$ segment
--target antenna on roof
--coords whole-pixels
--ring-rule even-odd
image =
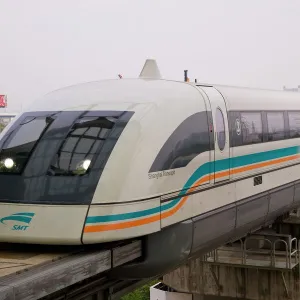
[[[190,81],[188,77],[188,70],[184,70],[184,80],[185,82],[189,82]]]
[[[139,78],[148,79],[161,79],[161,75],[157,65],[156,60],[152,59],[147,59],[139,76]]]

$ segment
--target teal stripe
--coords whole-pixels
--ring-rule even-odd
[[[287,148],[272,150],[270,151],[257,153],[238,157],[231,158],[231,168],[243,167],[244,166],[256,163],[258,163],[281,158],[288,156],[295,155],[299,153],[299,146],[294,146],[296,147],[291,147]]]
[[[156,207],[154,208],[153,208],[141,211],[125,213],[112,215],[102,216],[95,216],[87,217],[86,223],[94,223],[107,222],[132,219],[143,217],[150,215],[155,214],[160,212],[160,207]]]
[[[205,163],[198,168],[192,175],[188,180],[181,191],[179,192],[178,197],[171,201],[158,207],[140,211],[104,216],[93,216],[87,217],[86,224],[106,222],[117,221],[122,221],[130,219],[134,219],[147,216],[168,210],[176,206],[192,185],[201,178],[206,175],[213,173],[213,168],[215,168],[215,172],[218,172],[228,170],[230,165],[231,169],[245,166],[285,157],[298,154],[299,152],[299,146],[294,146],[296,147],[292,147],[262,152],[220,160],[215,162],[211,162]]]
[[[11,215],[18,216],[28,216],[33,217],[34,215],[34,213],[28,212],[25,212],[21,213],[16,213]]]

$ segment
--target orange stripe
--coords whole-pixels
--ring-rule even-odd
[[[245,167],[237,168],[239,169],[234,169],[231,171],[233,175],[234,174],[235,174],[251,170],[259,168],[261,168],[272,165],[289,161],[299,158],[300,158],[300,155],[293,155],[293,156],[282,158],[271,161],[260,163],[254,165],[250,165]]]
[[[131,221],[120,223],[111,224],[105,225],[97,225],[87,226],[84,228],[84,232],[95,232],[113,230],[129,228],[137,226],[145,225],[153,222],[160,221],[160,214],[153,216],[138,220]]]
[[[190,195],[187,195],[182,198],[178,205],[168,211],[161,214],[162,215],[157,215],[138,220],[124,222],[120,223],[103,225],[97,225],[85,226],[84,231],[86,233],[105,231],[129,228],[144,225],[164,219],[171,216],[177,212],[185,203]],[[277,159],[272,161],[265,162],[247,166],[236,169],[231,170],[231,174],[236,174],[251,170],[260,168],[272,165],[289,161],[300,158],[300,155],[294,155],[289,157]],[[207,181],[212,180],[216,178],[221,178],[229,175],[229,171],[224,171],[218,173],[214,175],[213,174],[207,175],[203,177],[195,183],[192,186],[188,191],[189,192],[193,191],[200,185]]]
[[[85,232],[95,232],[112,230],[129,228],[131,227],[145,225],[154,222],[159,221],[159,220],[170,216],[178,211],[183,205],[186,201],[188,197],[189,196],[185,196],[182,200],[177,206],[170,210],[160,215],[153,216],[138,220],[119,223],[113,224],[101,225],[97,225],[85,226],[84,231]],[[200,179],[198,182],[202,183],[208,180],[210,175],[207,175]],[[195,183],[189,190],[189,191],[193,191],[196,187]]]
[[[161,214],[161,219],[167,218],[168,217],[176,213],[184,204],[187,200],[189,196],[187,195],[182,198],[182,202],[181,200],[178,205],[168,211]],[[188,191],[188,192],[192,192],[197,186],[197,184],[201,184],[209,180],[210,176],[209,175],[205,175],[207,176],[202,177],[199,181],[192,185],[192,186]]]

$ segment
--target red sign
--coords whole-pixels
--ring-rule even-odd
[[[2,107],[6,107],[7,105],[7,99],[6,95],[0,95],[0,109]]]

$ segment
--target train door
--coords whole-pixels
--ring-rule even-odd
[[[207,94],[212,113],[214,132],[214,182],[218,182],[229,179],[230,160],[229,137],[228,122],[227,115],[227,111],[225,101],[223,97],[215,88],[211,87],[203,87],[199,87]]]

